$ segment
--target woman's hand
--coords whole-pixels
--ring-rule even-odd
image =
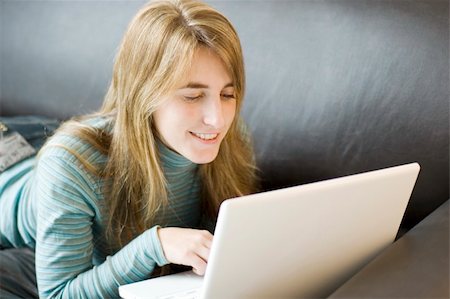
[[[166,258],[170,263],[186,265],[187,266],[192,266],[194,273],[201,275],[205,274],[208,259],[212,242],[213,236],[212,234],[205,230],[200,230],[184,228],[170,227],[158,229],[158,235]]]

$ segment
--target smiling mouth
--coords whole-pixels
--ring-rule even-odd
[[[211,141],[217,139],[217,138],[219,134],[217,133],[200,133],[190,132],[192,135],[196,137],[205,141]]]

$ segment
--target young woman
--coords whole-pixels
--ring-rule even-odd
[[[245,81],[242,52],[237,34],[228,20],[214,9],[200,2],[170,0],[152,2],[140,10],[130,24],[121,44],[114,66],[112,81],[103,105],[98,113],[71,120],[62,125],[36,156],[15,165],[0,176],[0,239],[2,248],[25,247],[35,249],[36,274],[39,296],[55,298],[77,298],[118,297],[117,286],[149,278],[158,266],[173,264],[190,266],[199,275],[204,274],[213,237],[211,232],[220,203],[225,199],[255,192],[255,167],[249,138],[239,116],[243,98]],[[5,257],[10,249],[3,249],[0,253]]]

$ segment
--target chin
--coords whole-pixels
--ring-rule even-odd
[[[193,163],[198,164],[207,164],[213,162],[216,158],[218,154],[218,152],[214,152],[216,153],[197,154],[193,155],[192,156],[187,158],[193,162]]]

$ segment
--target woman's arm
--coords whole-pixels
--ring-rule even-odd
[[[39,293],[41,297],[62,298],[102,298],[118,297],[117,289],[119,285],[141,280],[147,277],[153,270],[156,264],[161,265],[168,263],[164,256],[158,237],[156,227],[148,230],[101,264],[93,267],[92,260],[94,251],[93,226],[94,217],[100,210],[94,187],[95,183],[79,163],[77,159],[60,148],[59,150],[50,150],[51,154],[44,153],[39,161],[36,172],[35,190],[38,202],[36,244],[36,270]]]

